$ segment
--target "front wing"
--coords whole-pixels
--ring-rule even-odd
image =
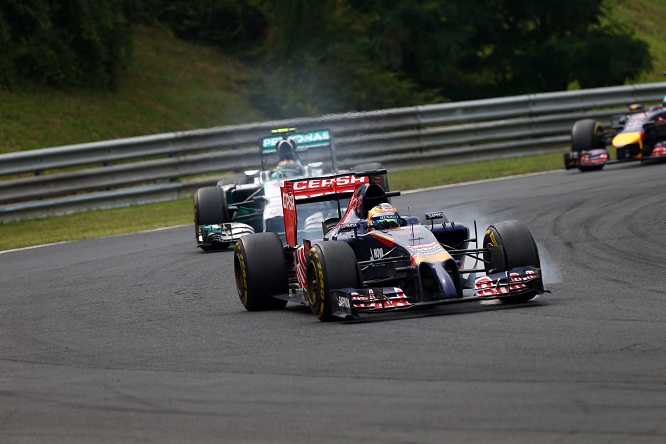
[[[371,314],[410,310],[447,304],[497,299],[532,294],[536,295],[545,293],[540,269],[529,267],[519,267],[506,272],[494,273],[477,278],[471,295],[454,298],[423,302],[410,302],[402,289],[395,287],[387,287],[356,289],[350,288],[332,290],[329,295],[332,315],[351,320],[363,314]]]
[[[237,222],[230,222],[228,223],[199,226],[197,230],[197,243],[199,247],[228,248],[229,244],[234,243],[239,239],[244,236],[255,233],[254,229],[249,225]]]
[[[573,152],[564,154],[565,169],[579,168],[582,169],[597,169],[602,167],[609,162],[610,158],[606,149],[594,149],[584,152]]]

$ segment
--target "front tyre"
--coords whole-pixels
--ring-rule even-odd
[[[484,236],[483,247],[489,251],[483,253],[483,258],[486,264],[486,273],[505,272],[517,267],[531,267],[540,268],[540,261],[537,246],[529,229],[522,221],[511,220],[493,224],[488,227]],[[512,303],[524,302],[534,298],[538,292],[529,293],[513,296],[502,297],[503,302]]]
[[[194,221],[195,235],[198,243],[199,227],[203,225],[223,224],[229,220],[227,208],[224,196],[224,190],[218,187],[207,187],[198,189],[194,195]],[[215,245],[199,245],[204,251],[222,250],[228,248],[228,243]]]
[[[581,152],[601,148],[605,148],[605,143],[603,139],[603,129],[600,123],[592,119],[583,119],[575,122],[572,128],[571,142],[572,152]]]
[[[228,221],[226,207],[224,197],[224,191],[218,187],[208,187],[198,189],[194,197],[195,225],[204,225],[221,224]]]
[[[345,242],[331,241],[326,241],[311,247],[307,262],[307,270],[306,279],[308,304],[313,314],[320,320],[326,322],[337,319],[331,314],[330,291],[335,289],[350,288],[358,288],[362,285],[356,257],[350,245]]]
[[[270,310],[284,308],[288,301],[271,297],[276,294],[288,294],[288,274],[285,256],[281,241],[276,233],[256,233],[240,238],[236,244],[234,252],[234,269],[237,291],[242,304],[249,311]]]
[[[575,122],[572,128],[571,142],[572,152],[579,152],[577,153],[588,152],[597,149],[605,149],[606,145],[603,136],[603,129],[600,123],[592,119],[583,119]],[[578,166],[579,171],[594,171],[601,170],[605,164],[594,165]]]

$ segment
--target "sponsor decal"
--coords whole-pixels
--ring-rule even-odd
[[[498,244],[495,238],[494,233],[493,231],[489,230],[487,230],[486,233],[490,240],[492,245],[494,246],[498,246]]]
[[[367,177],[356,177],[352,175],[342,176],[332,178],[314,179],[298,181],[294,182],[294,190],[299,191],[313,189],[331,188],[335,185],[338,186],[359,185],[367,182]]]
[[[370,255],[372,260],[380,259],[383,257],[384,253],[383,249],[381,248],[371,248],[370,251]]]
[[[298,148],[304,148],[328,145],[330,142],[330,134],[329,130],[320,130],[316,131],[310,132],[304,134],[298,133],[289,135],[289,139],[295,140]],[[274,136],[270,137],[262,138],[262,147],[265,152],[273,152],[275,146],[282,138],[282,136]]]
[[[407,247],[417,255],[427,256],[436,255],[444,251],[445,251],[438,242],[430,242],[432,243],[411,245]]]
[[[290,194],[284,193],[282,196],[282,207],[288,210],[295,210],[295,200],[294,196]]]
[[[443,212],[431,212],[425,214],[426,220],[440,219],[444,217]]]
[[[475,280],[475,288],[477,296],[487,297],[505,295],[514,292],[525,290],[527,287],[526,283],[537,278],[537,274],[533,271],[529,270],[522,273],[508,273],[506,278],[499,278],[495,281],[488,276],[483,276]]]
[[[296,269],[298,282],[300,287],[305,288],[306,286],[306,271],[307,259],[305,253],[306,251],[304,246],[300,246],[297,251],[297,264]]]
[[[596,165],[605,163],[607,157],[608,157],[606,153],[602,153],[598,154],[582,154],[581,159],[581,165]]]
[[[360,224],[357,222],[353,222],[351,223],[345,223],[340,226],[340,230],[348,230],[355,229],[359,228]]]
[[[347,308],[351,308],[351,306],[350,302],[348,298],[342,296],[338,296],[338,306],[341,307]]]
[[[429,242],[431,243],[421,244],[416,244],[411,246],[412,249],[417,250],[425,250],[430,249],[434,247],[438,247],[438,251],[441,247],[438,242]]]
[[[244,306],[247,306],[248,300],[248,291],[247,274],[246,270],[244,254],[238,249],[236,255],[239,262],[240,273],[241,277],[241,282],[239,288],[238,288],[240,293],[239,295]]]
[[[354,308],[369,309],[380,309],[402,307],[409,306],[410,303],[407,297],[401,289],[396,287],[392,288],[389,287],[385,288],[365,289],[358,291],[352,292],[351,295],[352,304]]]
[[[662,157],[666,156],[666,148],[664,147],[655,147],[653,151],[651,156],[654,157]]]

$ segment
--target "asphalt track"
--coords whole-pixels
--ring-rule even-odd
[[[481,233],[490,222],[519,218],[529,225],[540,248],[549,293],[526,305],[462,304],[405,316],[384,316],[364,322],[321,324],[304,307],[292,306],[277,312],[249,313],[242,308],[235,293],[230,252],[204,254],[195,248],[192,227],[62,244],[0,254],[0,443],[173,443],[234,442],[271,443],[352,442],[433,443],[450,442],[535,443],[666,443],[666,165],[616,165],[601,172],[565,171],[409,193],[393,200],[403,214],[443,209],[450,219],[468,223],[476,219]]]

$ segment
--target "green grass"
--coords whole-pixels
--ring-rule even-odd
[[[552,170],[563,168],[563,152],[544,154],[514,158],[499,159],[488,161],[482,161],[456,165],[447,165],[435,168],[426,168],[415,171],[408,170],[404,171],[389,172],[389,182],[392,189],[405,190],[442,185],[472,181]]]
[[[58,242],[86,239],[143,231],[152,229],[193,223],[193,207],[192,198],[174,201],[134,206],[116,209],[94,211],[70,215],[30,220],[0,224],[0,250],[5,250]],[[192,231],[192,240],[194,243],[194,231]]]
[[[663,74],[666,70],[666,26],[666,8],[662,0],[604,0],[605,5],[610,9],[613,18],[626,25],[634,31],[636,37],[648,43],[653,60],[653,67],[652,71],[642,74],[636,79],[636,83],[662,82],[666,80]]]
[[[0,224],[0,251],[43,244],[92,238],[142,231],[164,227],[193,224],[193,202],[190,198],[175,201],[134,206],[117,209],[95,211],[71,215]],[[558,169],[562,167],[562,153],[554,153],[513,159],[506,159],[445,166],[414,171],[401,171],[390,173],[389,178],[392,190],[404,190],[521,174]],[[192,243],[194,246],[194,232],[192,228]]]

